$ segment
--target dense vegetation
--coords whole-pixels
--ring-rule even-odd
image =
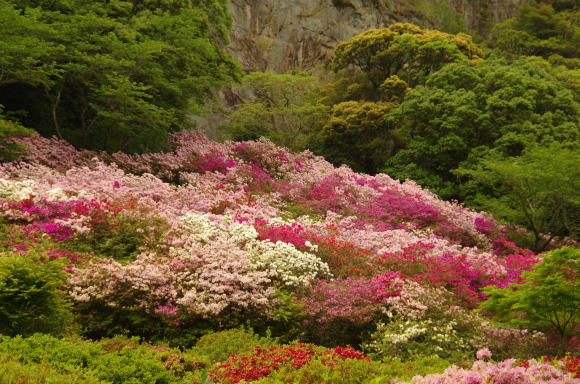
[[[445,32],[404,24],[366,31],[339,45],[327,69],[241,75],[236,63],[222,50],[230,20],[223,0],[90,1],[86,0],[5,0],[0,7],[0,383],[329,383],[475,384],[479,383],[578,384],[579,270],[580,115],[577,7],[574,1],[560,0],[523,4],[515,18],[490,28],[490,40],[469,37],[454,13],[437,2],[411,1],[409,7],[421,5],[429,24],[445,26]],[[216,142],[190,127],[189,116],[201,112],[214,91],[239,79],[239,91],[251,100],[235,107],[221,133],[235,141]]]
[[[102,1],[81,0],[67,1],[11,0],[0,2],[0,105],[4,105],[8,117],[19,119],[22,124],[48,136],[55,135],[85,148],[132,152],[162,149],[167,143],[168,133],[184,126],[189,112],[199,111],[212,90],[238,77],[237,65],[218,46],[223,43],[230,20],[226,12],[226,2],[209,0],[141,1]]]
[[[560,167],[559,160],[578,152],[580,140],[580,98],[578,49],[580,36],[579,10],[574,1],[525,3],[514,18],[495,26],[490,40],[477,44],[465,33],[452,34],[420,28],[409,24],[396,24],[384,29],[369,30],[339,45],[329,66],[335,76],[320,70],[309,77],[304,74],[251,74],[243,89],[259,90],[254,79],[269,78],[270,87],[277,83],[284,90],[292,83],[304,98],[297,100],[286,96],[282,107],[274,107],[263,102],[260,91],[256,102],[241,105],[231,116],[232,125],[228,127],[234,139],[266,137],[296,150],[310,149],[337,165],[346,164],[357,171],[373,174],[383,172],[400,180],[412,179],[444,199],[458,200],[474,209],[486,209],[507,223],[522,225],[534,233],[534,240],[520,244],[540,251],[550,244],[539,237],[578,239],[578,229],[571,224],[580,214],[579,202],[572,197],[557,203],[542,203],[542,207],[529,207],[525,196],[506,196],[515,184],[521,182],[521,169],[507,169],[523,155],[550,146],[553,156],[536,157],[535,170],[544,175]],[[309,121],[300,131],[288,129],[297,140],[281,140],[278,132],[266,125],[259,117],[275,112],[279,121]],[[554,189],[578,188],[573,168],[566,168],[559,180],[552,179]],[[490,164],[503,161],[506,168],[501,178],[489,168]],[[554,200],[554,190],[536,192],[534,199]],[[243,112],[260,111],[252,116]]]

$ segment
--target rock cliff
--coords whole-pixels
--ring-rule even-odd
[[[291,0],[230,0],[230,8],[234,21],[230,36],[229,52],[235,57],[246,71],[271,71],[282,72],[292,68],[308,68],[327,61],[331,56],[335,46],[339,43],[365,30],[372,28],[381,28],[396,22],[410,22],[426,27],[441,28],[441,24],[448,24],[457,20],[464,24],[470,32],[485,33],[493,23],[502,21],[513,16],[518,6],[526,0]]]

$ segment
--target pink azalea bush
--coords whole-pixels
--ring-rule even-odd
[[[527,361],[525,365],[517,364],[515,359],[509,359],[505,361],[497,364],[483,361],[478,361],[474,362],[471,368],[467,369],[458,368],[453,366],[445,370],[444,374],[435,374],[422,377],[418,376],[413,378],[408,384],[446,384],[450,383],[465,384],[483,384],[487,383],[508,384],[574,384],[580,382],[580,380],[575,378],[550,364],[546,362],[534,360]]]

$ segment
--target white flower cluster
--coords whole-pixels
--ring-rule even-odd
[[[258,239],[258,233],[251,224],[235,222],[230,218],[220,218],[222,222],[213,222],[209,216],[189,213],[181,218],[191,240],[204,244],[210,244],[217,241],[230,243],[238,247],[247,254],[253,269],[266,272],[268,277],[290,287],[308,286],[312,280],[318,277],[330,277],[330,270],[327,264],[315,255],[310,253],[298,250],[294,245],[279,241],[275,243],[268,241],[262,241]],[[310,244],[310,249],[315,250],[317,246]]]
[[[429,329],[425,326],[428,322],[416,322],[407,320],[403,323],[398,324],[394,333],[388,333],[393,331],[383,323],[379,323],[377,326],[377,330],[380,332],[385,332],[381,336],[381,341],[383,342],[395,344],[401,344],[406,343],[413,339],[426,334]]]
[[[249,254],[255,269],[268,271],[268,275],[271,279],[280,281],[288,287],[308,286],[313,279],[317,277],[325,277],[330,276],[330,271],[328,265],[314,255],[306,252],[299,251],[294,245],[278,241],[274,243],[267,241],[252,241],[246,245],[245,249]]]
[[[65,192],[60,188],[55,188],[42,192],[35,189],[34,190],[35,182],[29,179],[20,181],[13,181],[0,178],[0,200],[15,202],[29,198],[32,196],[38,197],[42,197],[49,201],[56,202],[62,202],[70,199]]]
[[[29,198],[30,196],[35,194],[33,187],[35,183],[33,180],[13,181],[4,179],[0,179],[0,199],[3,200],[14,201],[18,201]]]
[[[443,357],[455,351],[466,351],[471,349],[471,345],[459,335],[456,329],[458,324],[454,321],[444,322],[437,322],[429,319],[421,321],[408,320],[404,321],[399,320],[391,323],[381,323],[377,324],[377,330],[372,336],[372,341],[363,347],[371,353],[381,357],[399,355],[403,355],[410,356],[414,354],[433,355],[437,355]]]

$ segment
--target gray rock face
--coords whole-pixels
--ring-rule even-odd
[[[234,56],[246,71],[268,71],[283,72],[292,68],[309,68],[328,61],[336,45],[367,29],[374,28],[382,28],[396,22],[410,22],[424,26],[430,26],[421,12],[421,1],[426,2],[447,1],[465,18],[468,29],[472,31],[481,31],[491,23],[502,21],[513,16],[518,6],[526,0],[230,0],[230,8],[234,21],[230,34],[229,52]]]

